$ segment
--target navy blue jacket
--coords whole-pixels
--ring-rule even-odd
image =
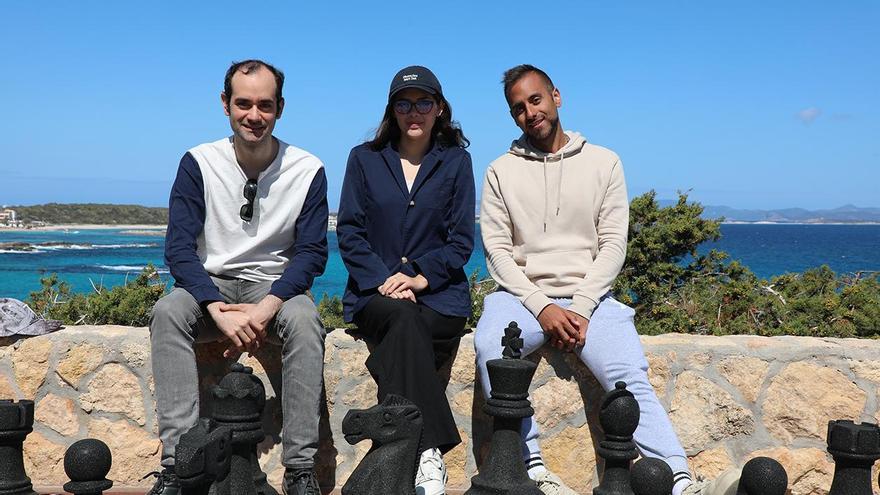
[[[428,280],[428,288],[416,295],[417,301],[444,315],[466,317],[472,314],[468,282],[464,267],[473,251],[475,228],[475,189],[470,154],[461,147],[444,147],[436,145],[424,156],[410,193],[407,189],[398,152],[389,145],[379,151],[374,151],[365,143],[351,150],[342,188],[337,224],[337,232],[340,254],[350,274],[343,299],[345,321],[351,322],[356,312],[363,308],[389,276],[399,272],[412,276],[420,273]]]

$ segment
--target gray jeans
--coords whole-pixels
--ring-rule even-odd
[[[198,371],[193,347],[196,342],[217,341],[223,336],[187,290],[175,288],[155,304],[150,321],[152,366],[156,392],[159,434],[162,444],[162,466],[173,466],[176,445],[181,435],[196,423],[199,413]],[[282,382],[281,398],[283,413],[282,438],[282,463],[289,468],[312,468],[319,441],[320,402],[323,376],[323,362],[325,330],[312,300],[307,295],[299,295],[284,302],[272,325],[275,333],[270,340],[281,344]],[[272,282],[257,282],[211,277],[228,303],[257,303],[268,294]]]

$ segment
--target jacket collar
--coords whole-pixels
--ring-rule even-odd
[[[425,156],[423,157],[421,165],[413,183],[411,191],[408,191],[400,160],[400,155],[389,143],[381,151],[384,160],[402,193],[408,198],[413,197],[425,180],[442,161],[445,149],[442,145],[435,143]]]

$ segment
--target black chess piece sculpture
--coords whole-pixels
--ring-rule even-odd
[[[265,437],[261,422],[261,417],[266,402],[265,389],[261,381],[253,375],[253,369],[234,362],[229,373],[223,377],[219,384],[211,388],[212,404],[212,418],[216,425],[215,429],[226,428],[231,432],[229,452],[229,472],[225,478],[213,482],[211,492],[216,495],[278,495],[277,491],[269,485],[257,459],[256,447]]]
[[[393,394],[388,394],[381,403],[364,410],[350,410],[343,419],[342,430],[347,442],[353,445],[367,439],[372,440],[371,448],[349,477],[342,489],[342,495],[385,495],[390,494],[411,495],[415,493],[415,482],[416,468],[420,452],[423,419],[419,408],[406,398]]]
[[[232,440],[232,430],[227,427],[218,427],[216,422],[208,418],[200,418],[196,425],[181,436],[175,451],[175,471],[181,485],[182,493],[189,495],[207,495],[213,482],[225,480],[228,475],[230,467]]]
[[[487,361],[491,391],[490,396],[483,410],[493,417],[493,432],[489,451],[477,475],[472,478],[472,485],[465,495],[495,495],[499,494],[520,495],[543,495],[528,475],[522,455],[522,441],[520,432],[523,418],[531,416],[534,412],[528,399],[528,389],[537,367],[535,363],[520,359],[523,342],[520,330],[515,322],[511,322],[506,329],[501,343],[504,347],[503,358]]]
[[[605,460],[605,466],[600,485],[593,491],[594,495],[633,495],[631,484],[629,467],[631,462],[638,457],[635,444],[632,439],[633,433],[638,425],[640,414],[638,403],[632,393],[627,390],[624,382],[620,381],[615,384],[615,388],[605,394],[600,405],[599,418],[605,437],[600,443],[596,453]]]
[[[70,481],[63,486],[64,490],[75,495],[101,495],[106,490],[110,489],[114,483],[106,478],[112,464],[112,455],[108,446],[100,440],[88,438],[75,442],[66,450],[64,458],[64,469]]]
[[[644,457],[632,465],[630,472],[631,482],[631,488],[635,495],[670,495],[674,484],[674,480],[672,470],[666,462],[660,459],[648,457]]]
[[[856,424],[852,421],[847,420],[829,421],[827,437],[827,450],[835,462],[835,471],[829,495],[872,495],[871,469],[874,463],[880,456],[880,428],[877,424],[867,423]]]
[[[17,402],[9,400],[0,400],[0,495],[38,495],[33,491],[30,478],[25,473],[23,458],[23,443],[26,437],[33,429],[34,415],[34,402],[25,400]]]
[[[780,463],[771,458],[765,457],[756,457],[747,462],[743,467],[737,489],[737,495],[784,495],[787,489],[788,481],[787,473]]]

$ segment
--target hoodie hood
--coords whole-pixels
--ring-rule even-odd
[[[570,139],[561,149],[555,153],[549,153],[536,149],[528,141],[528,137],[524,134],[512,142],[509,151],[511,154],[540,161],[554,161],[569,157],[580,152],[587,142],[585,138],[580,133],[572,131],[564,131],[565,135]]]

